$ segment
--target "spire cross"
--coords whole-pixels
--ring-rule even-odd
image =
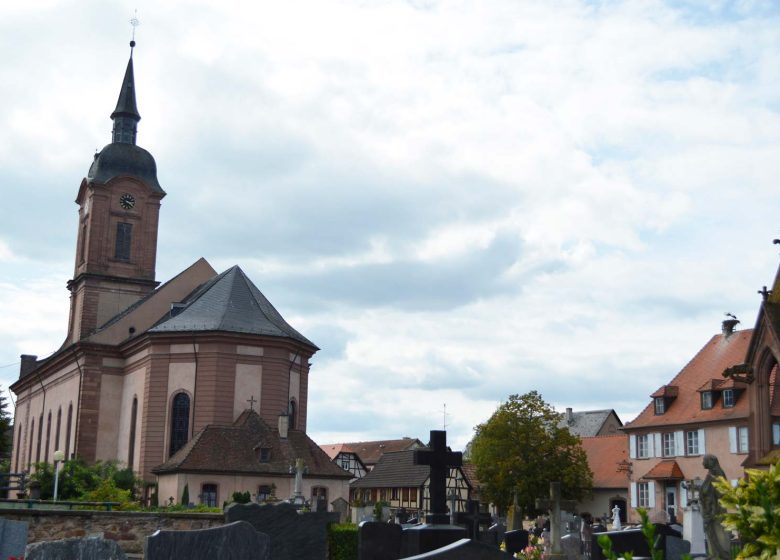
[[[135,9],[133,17],[129,21],[132,28],[131,43],[130,41],[131,51],[131,57],[132,55],[132,51],[135,45],[135,34],[136,28],[140,25],[140,21],[137,16],[137,9]]]
[[[253,405],[258,402],[254,397],[255,396],[251,395],[250,399],[247,400],[248,403],[250,403],[250,410],[253,410]]]
[[[771,293],[771,290],[767,290],[767,286],[763,286],[762,290],[759,290],[758,293],[762,295],[762,297],[763,301],[767,301],[768,297]]]

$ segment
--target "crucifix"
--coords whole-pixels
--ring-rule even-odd
[[[576,506],[576,502],[571,500],[561,500],[561,482],[555,481],[550,483],[550,499],[536,499],[536,508],[550,511],[551,557],[562,556],[561,537],[561,510],[572,511]]]
[[[450,467],[460,467],[462,463],[462,453],[449,451],[446,444],[446,431],[430,430],[430,450],[414,450],[413,464],[430,466],[429,484],[430,506],[430,512],[426,516],[426,524],[449,524],[449,518],[447,514],[446,496],[447,482]]]
[[[764,301],[768,301],[767,300],[770,294],[771,295],[772,291],[767,289],[767,286],[763,286],[762,290],[757,291],[762,297],[763,302]]]
[[[246,401],[250,404],[250,410],[253,410],[253,405],[258,402],[254,397],[252,394],[250,398]]]

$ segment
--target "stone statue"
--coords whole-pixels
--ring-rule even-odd
[[[612,517],[613,530],[619,530],[622,528],[620,516],[620,508],[617,504],[612,508],[613,519]]]
[[[705,535],[706,535],[709,558],[721,560],[730,560],[731,556],[730,549],[730,539],[721,523],[722,515],[725,511],[719,503],[720,496],[713,483],[715,479],[726,476],[720,465],[717,457],[711,454],[705,454],[703,461],[703,465],[708,472],[701,486],[699,496]]]

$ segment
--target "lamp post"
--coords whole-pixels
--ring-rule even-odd
[[[53,457],[55,465],[55,479],[53,499],[56,502],[58,498],[58,485],[59,469],[59,465],[65,458],[64,452],[60,450],[54,451]]]

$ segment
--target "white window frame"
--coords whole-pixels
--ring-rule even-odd
[[[685,432],[685,442],[686,440],[685,454],[689,456],[695,456],[700,455],[699,448],[699,430],[693,430]]]
[[[666,411],[666,405],[664,397],[656,397],[654,400],[654,409],[655,415],[663,415]]]
[[[651,455],[649,451],[650,445],[650,435],[648,434],[637,435],[637,458],[645,459],[650,457]]]
[[[744,426],[738,428],[738,453],[748,453],[749,449],[749,436],[748,427]]]
[[[709,410],[713,408],[713,404],[714,400],[712,391],[703,391],[701,394],[701,410]]]
[[[724,389],[722,393],[722,404],[723,408],[730,408],[734,407],[735,403],[735,394],[733,389]]]
[[[676,451],[675,447],[676,440],[674,432],[664,432],[662,435],[662,451],[663,457],[671,457],[676,456]]]

